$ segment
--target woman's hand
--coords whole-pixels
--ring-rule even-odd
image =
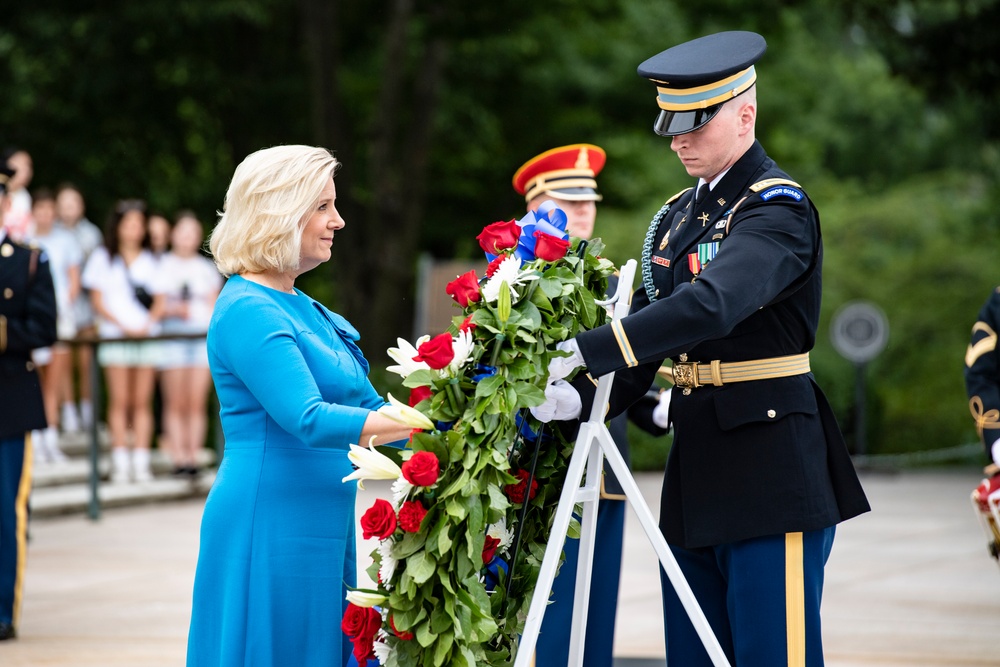
[[[360,438],[361,442],[367,443],[372,436],[376,438],[374,442],[375,446],[408,439],[413,428],[395,421],[373,410],[368,416],[363,426]]]

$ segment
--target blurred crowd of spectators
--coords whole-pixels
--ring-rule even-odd
[[[151,481],[151,451],[155,440],[172,462],[174,476],[197,477],[207,430],[207,405],[211,382],[204,336],[223,280],[212,261],[203,253],[204,225],[192,211],[179,211],[171,218],[150,210],[142,199],[119,199],[105,219],[103,229],[88,219],[84,193],[68,181],[54,188],[33,186],[33,157],[23,148],[7,148],[0,158],[17,171],[8,185],[11,206],[3,215],[3,224],[12,239],[41,247],[48,259],[56,294],[59,341],[51,347],[34,351],[34,360],[41,373],[48,428],[33,434],[36,462],[55,464],[67,458],[60,447],[60,434],[89,429],[95,418],[89,377],[94,362],[102,369],[106,390],[106,420],[111,446],[111,481],[118,483]],[[92,346],[80,341],[97,341],[95,360]]]

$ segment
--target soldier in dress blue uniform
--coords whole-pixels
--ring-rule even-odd
[[[0,641],[16,637],[23,584],[27,527],[27,505],[31,482],[31,462],[30,431],[47,427],[38,374],[30,356],[33,349],[51,345],[56,339],[56,305],[52,278],[46,257],[40,250],[21,245],[8,238],[5,230],[0,229]],[[0,164],[0,217],[9,204],[6,194],[6,184],[14,172]]]
[[[574,237],[590,239],[594,232],[597,210],[596,203],[602,199],[597,189],[596,177],[605,166],[606,156],[604,149],[591,144],[574,144],[548,150],[530,159],[517,170],[512,179],[515,191],[524,196],[528,210],[535,210],[546,201],[551,201],[567,214],[567,232]],[[585,667],[606,667],[612,665],[614,637],[620,578],[625,514],[624,490],[611,470],[606,464],[602,481],[596,528],[596,535],[583,662]],[[566,667],[568,660],[580,540],[570,539],[565,542],[565,559],[553,586],[552,601],[546,609],[536,650],[535,665],[549,667]],[[627,426],[628,418],[653,435],[664,435],[668,430],[654,422],[653,412],[659,405],[668,406],[670,394],[651,390],[643,398],[609,423],[609,430],[626,463],[630,460]],[[616,291],[617,277],[611,276],[608,292]]]
[[[712,34],[671,48],[641,63],[638,73],[656,83],[659,112],[653,131],[669,139],[688,174],[697,178],[695,186],[670,197],[652,220],[642,248],[641,279],[629,316],[559,344],[569,355],[552,360],[550,377],[565,377],[580,364],[594,377],[617,370],[610,414],[615,414],[644,393],[662,360],[671,358],[675,385],[670,411],[674,434],[661,499],[660,527],[731,664],[737,667],[815,667],[824,664],[819,616],[824,570],[838,523],[870,509],[831,409],[809,370],[809,352],[814,345],[820,310],[822,250],[819,215],[803,188],[776,165],[756,139],[756,63],[766,49],[765,39],[754,33],[740,31]],[[670,667],[699,667],[713,664],[669,581],[661,574]],[[594,386],[576,376],[572,386],[581,392],[585,415]]]
[[[1000,287],[996,287],[983,305],[973,327],[970,342],[966,352],[964,377],[972,415],[976,422],[977,430],[986,450],[986,454],[994,468],[1000,465],[1000,356],[997,349],[997,340],[1000,329]]]

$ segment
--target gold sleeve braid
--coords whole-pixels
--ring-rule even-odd
[[[984,337],[974,343],[970,343],[966,351],[965,360],[966,367],[971,368],[980,357],[985,354],[995,350],[997,342],[997,334],[989,325],[979,320],[972,328],[972,333],[973,339],[979,331],[985,333]]]

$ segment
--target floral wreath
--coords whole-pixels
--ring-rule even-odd
[[[565,354],[554,350],[557,343],[605,322],[607,314],[595,301],[603,298],[614,264],[600,256],[604,244],[598,239],[587,241],[567,236],[565,213],[549,201],[520,220],[491,223],[476,237],[490,262],[482,279],[472,270],[447,284],[446,291],[463,310],[446,333],[422,337],[412,345],[401,338],[387,353],[397,363],[386,369],[399,374],[410,391],[408,406],[389,395],[390,404],[380,411],[415,428],[399,463],[371,447],[351,446],[348,456],[357,469],[344,480],[392,479],[392,502],[380,498],[359,518],[364,539],[378,538],[368,572],[377,588],[350,590],[342,628],[352,642],[354,656],[361,666],[374,658],[385,667],[468,667],[512,664],[531,600],[572,449],[572,434],[544,428],[526,409],[543,403],[549,359]]]

